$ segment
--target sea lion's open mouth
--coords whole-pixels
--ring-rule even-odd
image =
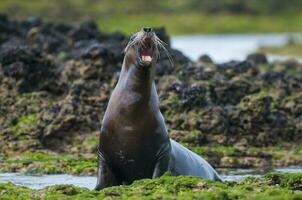
[[[138,32],[132,35],[125,49],[126,54],[125,58],[132,58],[132,60],[135,60],[135,64],[138,66],[142,66],[147,67],[147,68],[152,67],[152,63],[154,63],[159,59],[160,53],[159,49],[160,50],[164,51],[172,65],[173,65],[171,57],[168,51],[165,46],[166,44],[158,38],[152,28],[144,27]],[[133,49],[130,51],[128,50]]]
[[[153,59],[153,52],[154,52],[152,39],[150,38],[145,38],[139,50],[139,54],[140,58],[141,61],[147,63],[151,63]]]

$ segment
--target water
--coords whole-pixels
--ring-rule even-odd
[[[218,34],[216,35],[190,35],[176,36],[171,38],[171,43],[172,47],[181,51],[187,56],[193,60],[197,60],[200,55],[206,54],[210,56],[215,62],[219,63],[226,62],[232,60],[244,60],[248,54],[255,52],[259,47],[268,46],[282,46],[288,43],[289,37],[296,35],[297,34]],[[289,57],[277,55],[268,55],[269,61],[282,60],[286,59]]]
[[[15,184],[25,186],[34,189],[39,189],[44,188],[51,185],[62,184],[72,184],[77,186],[86,188],[93,189],[96,183],[96,177],[92,176],[75,176],[66,174],[56,175],[41,175],[43,176],[26,175],[19,173],[0,173],[0,183],[11,182]],[[249,176],[260,177],[267,171],[260,170],[254,169],[236,169],[234,170],[228,170],[221,173],[223,180],[234,181],[238,181],[243,179]],[[287,173],[302,172],[302,167],[288,167],[286,168],[277,168],[272,171],[279,172],[289,172]]]
[[[96,177],[90,176],[75,176],[66,174],[52,175],[45,175],[39,176],[31,175],[27,175],[19,173],[0,173],[0,183],[2,183],[11,182],[15,184],[25,186],[34,189],[39,189],[44,188],[48,186],[59,184],[72,184],[77,186],[86,188],[91,189],[93,189],[96,184]]]
[[[271,171],[275,172],[286,173],[302,173],[302,166],[292,166],[290,167],[276,168],[272,170],[267,170],[269,169],[264,170],[258,169],[239,169],[229,170],[231,169],[221,170],[219,171],[224,180],[231,181],[238,181],[250,176],[256,177],[260,177],[264,174]]]

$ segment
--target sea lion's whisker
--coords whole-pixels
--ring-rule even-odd
[[[168,58],[170,63],[173,68],[174,66],[173,59],[169,52],[168,51],[164,46],[163,49]]]
[[[162,44],[167,46],[167,43],[166,43],[160,39],[159,39],[157,35],[154,36],[156,41],[160,42]]]
[[[157,60],[160,59],[160,56],[158,44],[159,43],[155,42],[155,48],[154,46],[155,50],[156,58]]]
[[[141,39],[140,42],[145,49],[147,47],[144,41],[145,41],[146,37],[145,37]]]
[[[155,37],[157,43],[160,48],[163,49],[163,50],[167,56],[171,65],[174,66],[172,57],[169,52],[164,45],[164,44],[167,45],[166,43],[165,43],[157,37]]]

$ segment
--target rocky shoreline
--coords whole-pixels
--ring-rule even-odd
[[[22,21],[13,20],[4,15],[0,16],[0,172],[58,173],[95,174],[98,129],[111,92],[117,81],[123,57],[123,50],[129,38],[121,33],[105,33],[99,30],[94,22],[85,22],[76,27],[65,24],[53,23],[44,23],[32,17]],[[196,62],[192,62],[180,52],[170,47],[169,37],[163,28],[159,28],[155,31],[161,39],[167,43],[167,47],[173,58],[174,66],[170,64],[169,59],[163,53],[156,67],[156,81],[161,104],[161,108],[167,124],[170,136],[206,158],[216,167],[262,167],[302,165],[302,65],[293,60],[277,63],[268,63],[264,54],[252,54],[244,61],[232,61],[222,64],[216,64],[205,54]]]
[[[262,199],[268,200],[273,199],[297,200],[302,198],[302,174],[283,174],[271,173],[262,178],[256,178],[250,177],[244,180],[236,182],[229,181],[223,182],[214,182],[196,177],[182,176],[175,177],[167,175],[154,179],[144,179],[136,181],[131,185],[127,186],[118,186],[106,188],[100,191],[92,191],[88,189],[78,187],[71,185],[56,185],[37,190],[27,188],[9,183],[0,183],[0,195],[5,199],[91,199],[210,199],[208,200],[215,199],[246,199],[250,200],[253,199],[257,200]]]

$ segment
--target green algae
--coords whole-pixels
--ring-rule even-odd
[[[18,186],[11,183],[0,183],[0,199],[3,200],[19,200],[30,199],[31,195],[30,195],[32,190],[28,188],[22,186]]]
[[[288,188],[294,190],[302,190],[302,173],[268,173],[270,174],[266,174],[265,177],[272,185],[277,184],[281,186],[282,187]]]
[[[261,147],[250,147],[234,146],[216,145],[200,146],[196,146],[186,143],[181,143],[185,146],[194,152],[201,156],[207,160],[216,167],[225,168],[223,167],[240,168],[251,167],[258,168],[267,167],[267,163],[270,166],[280,166],[301,165],[302,161],[300,150],[301,147],[293,145],[290,147],[281,146]]]
[[[17,136],[21,135],[20,134],[28,132],[32,126],[36,124],[38,120],[37,114],[36,113],[32,113],[30,114],[24,115],[19,117],[12,122],[13,126],[9,129]]]
[[[87,158],[82,156],[78,156],[67,154],[62,154],[39,152],[30,152],[22,153],[17,156],[4,160],[4,163],[0,165],[0,171],[4,172],[19,171],[24,173],[35,174],[61,174],[63,173],[76,174],[78,175],[83,173],[87,174],[91,174],[91,173],[95,174],[97,161],[96,158]]]
[[[284,174],[276,173],[267,175],[263,178],[258,178],[250,177],[242,181],[235,182],[231,181],[219,182],[215,182],[203,179],[197,177],[183,176],[174,177],[167,174],[159,178],[153,179],[144,179],[132,182],[134,184],[123,186],[117,186],[106,188],[100,191],[89,190],[84,188],[80,188],[72,185],[58,185],[50,186],[46,188],[38,190],[29,189],[24,187],[15,185],[11,183],[0,183],[0,192],[2,199],[89,199],[211,199],[225,199],[229,200],[238,199],[271,200],[275,199],[282,200],[294,199],[297,200],[302,198],[301,188],[297,187],[291,187],[301,184],[301,180],[302,174]],[[276,185],[271,179],[276,176],[277,176],[280,183]]]
[[[302,145],[298,151],[298,155],[299,153],[302,157]]]
[[[235,147],[231,146],[215,145],[211,146],[199,146],[189,147],[190,149],[200,155],[205,155],[210,154],[208,153],[214,154],[218,156],[230,156],[234,155],[235,151],[236,151]]]

